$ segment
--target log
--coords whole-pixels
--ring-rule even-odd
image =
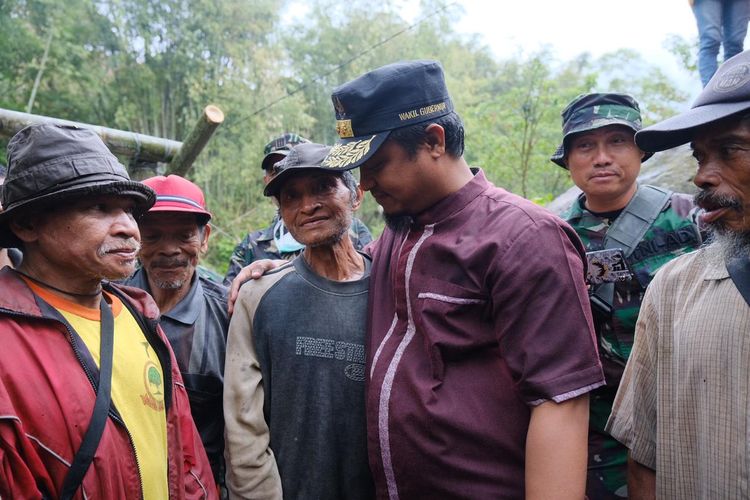
[[[224,121],[224,114],[217,106],[209,105],[204,108],[203,113],[188,136],[184,141],[181,148],[175,157],[169,164],[167,168],[167,173],[172,174],[176,174],[185,177],[195,160],[219,125]]]
[[[107,147],[116,155],[147,162],[162,162],[167,163],[173,160],[182,147],[182,142],[126,131],[77,122],[27,113],[13,111],[0,108],[0,136],[9,138],[26,126],[38,123],[56,123],[92,129],[100,136]]]

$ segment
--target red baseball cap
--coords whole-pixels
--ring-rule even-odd
[[[156,176],[141,181],[156,192],[156,202],[148,212],[187,212],[196,214],[201,223],[207,223],[211,218],[211,214],[206,209],[204,194],[198,186],[185,178],[175,175],[170,175],[166,176]]]

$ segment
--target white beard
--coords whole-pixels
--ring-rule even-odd
[[[712,230],[708,242],[709,243],[716,246],[721,250],[721,254],[725,261],[735,258],[746,258],[750,257],[750,232],[734,232],[726,230]]]

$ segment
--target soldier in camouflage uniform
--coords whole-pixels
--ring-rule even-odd
[[[630,354],[634,339],[635,326],[645,289],[658,269],[668,261],[701,246],[701,236],[695,224],[693,199],[689,195],[664,192],[664,204],[656,206],[653,213],[656,217],[626,261],[631,273],[629,277],[615,282],[611,309],[592,300],[600,356],[608,385],[590,392],[589,453],[587,495],[591,500],[627,498],[627,449],[604,431],[626,362]],[[562,113],[564,139],[551,159],[557,165],[570,170],[572,179],[583,192],[563,216],[578,233],[589,252],[603,250],[607,231],[628,208],[639,189],[650,189],[635,182],[642,162],[652,156],[636,147],[633,136],[642,127],[638,103],[632,97],[622,94],[585,94],[574,99]],[[590,294],[597,288],[590,285]]]
[[[232,281],[242,268],[257,260],[266,259],[279,259],[290,260],[300,253],[304,246],[297,242],[287,230],[277,212],[269,227],[249,233],[236,247],[230,259],[229,267],[223,283],[227,286],[231,286]],[[264,174],[264,185],[268,183],[271,177],[271,170],[274,165],[285,157],[293,146],[310,141],[297,134],[291,133],[285,133],[268,143],[264,148],[264,157],[261,164]],[[373,239],[370,232],[363,222],[355,217],[349,231],[349,235],[356,249],[360,250]]]

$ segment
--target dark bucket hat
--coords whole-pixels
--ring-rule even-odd
[[[337,132],[340,138],[334,146],[322,165],[331,169],[346,170],[358,167],[373,155],[387,138],[392,130],[439,118],[453,111],[453,105],[446,86],[443,70],[439,62],[427,60],[392,63],[372,71],[334,89],[332,97],[337,123]]]
[[[54,124],[39,124],[26,127],[11,138],[7,148],[8,172],[0,196],[3,209],[0,213],[0,247],[14,247],[20,243],[8,226],[10,219],[16,215],[40,210],[62,202],[92,196],[106,194],[132,197],[136,202],[136,211],[144,212],[153,205],[155,198],[153,190],[141,183],[130,180],[126,169],[108,149],[97,134],[90,129]]]
[[[318,170],[331,173],[331,168],[321,166],[322,162],[330,152],[331,147],[325,145],[313,143],[303,143],[294,147],[290,150],[285,158],[274,165],[272,173],[273,176],[264,189],[264,196],[277,196],[286,180],[294,174],[303,171]]]
[[[271,161],[275,158],[282,157],[286,156],[291,148],[302,143],[309,143],[310,141],[299,134],[287,132],[275,138],[265,145],[264,150],[264,157],[261,163],[261,168],[264,170],[269,170],[275,162]],[[279,159],[275,161],[280,161],[280,158]]]
[[[580,95],[568,104],[562,113],[563,139],[550,160],[563,168],[567,168],[564,161],[566,154],[566,145],[571,135],[613,125],[621,125],[631,128],[634,133],[642,129],[642,123],[639,105],[635,99],[629,95],[616,93],[590,93]],[[646,160],[651,157],[653,153],[647,151],[642,161]]]
[[[642,149],[646,148],[651,151],[662,151],[690,142],[696,129],[731,116],[750,110],[750,51],[745,51],[731,58],[722,64],[688,111],[648,127],[636,134],[636,142]]]

